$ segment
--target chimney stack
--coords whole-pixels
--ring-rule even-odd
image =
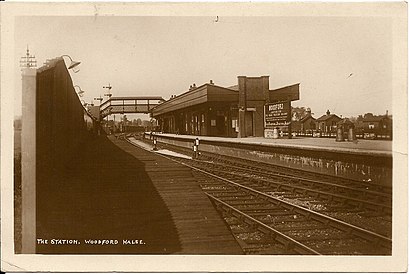
[[[212,79],[210,81],[210,85],[214,85],[214,83]]]

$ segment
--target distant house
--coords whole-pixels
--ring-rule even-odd
[[[330,112],[331,111],[327,110],[326,115],[321,116],[321,117],[316,120],[317,129],[321,132],[328,133],[335,133],[337,130],[337,123],[342,120],[340,117],[334,114],[330,114]]]
[[[304,132],[311,131],[316,129],[316,119],[310,114],[312,113],[308,113],[307,115],[303,117],[300,121],[301,125],[301,131]]]
[[[361,129],[364,134],[365,139],[366,138],[392,138],[392,119],[387,115],[385,115],[375,116],[371,114],[367,114],[363,119],[361,122]]]
[[[310,109],[308,109],[307,114],[303,116],[300,120],[296,121],[292,121],[292,130],[293,132],[306,133],[311,133],[313,129],[314,131],[316,128],[316,120],[312,115]]]

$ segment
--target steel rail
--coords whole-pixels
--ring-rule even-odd
[[[236,169],[241,170],[246,172],[247,171],[257,172],[259,174],[267,176],[271,176],[276,177],[281,179],[284,178],[290,179],[294,181],[300,182],[313,183],[315,184],[327,186],[335,188],[345,189],[349,191],[362,192],[360,193],[375,195],[387,198],[391,198],[392,197],[388,194],[384,193],[370,190],[343,185],[316,180],[298,177],[285,174],[280,174],[273,172],[269,172],[265,170],[261,171],[256,171],[251,168],[253,167],[243,167],[235,166],[230,164],[228,165],[226,164],[227,167]],[[205,163],[217,166],[217,164],[212,162],[207,162]],[[193,160],[201,164],[201,161],[196,159],[195,160]]]
[[[384,236],[376,233],[353,225],[348,223],[328,216],[317,212],[291,203],[274,197],[259,191],[224,178],[191,166],[181,163],[182,164],[192,168],[193,169],[212,177],[214,177],[228,184],[233,185],[242,189],[246,192],[251,192],[263,198],[268,200],[272,203],[276,205],[280,205],[284,208],[291,210],[300,214],[316,220],[324,224],[332,224],[333,227],[349,232],[353,233],[353,234],[366,240],[371,240],[375,239],[386,246],[390,246],[392,242],[390,238]]]
[[[256,196],[269,201],[273,204],[302,215],[309,219],[315,220],[323,224],[331,226],[353,235],[374,243],[379,246],[386,248],[391,249],[392,241],[391,239],[382,235],[376,233],[353,225],[348,223],[325,215],[314,211],[271,196],[267,194],[224,178],[198,168],[177,160],[172,157],[164,156],[166,155],[159,154],[160,156],[179,163],[183,165],[199,172],[215,178],[223,182],[228,185],[232,185],[243,190],[248,194],[252,193]],[[127,142],[135,146],[138,146],[127,139],[126,137]]]
[[[248,215],[248,214],[244,213],[230,205],[217,198],[211,194],[207,192],[204,193],[212,200],[222,206],[217,205],[220,209],[224,209],[229,214],[241,220],[246,224],[246,220],[249,220],[251,225],[257,224],[257,229],[261,232],[270,236],[272,239],[277,241],[286,246],[287,251],[293,250],[300,254],[304,254],[323,255],[315,250],[297,241],[277,230]],[[244,216],[245,220],[242,219]]]
[[[361,204],[365,204],[373,207],[380,208],[384,211],[385,208],[388,214],[391,212],[391,206],[386,205],[384,204],[376,203],[372,201],[365,200],[347,196],[334,193],[305,187],[301,186],[290,185],[286,183],[280,182],[276,182],[268,179],[262,178],[253,178],[251,175],[235,174],[230,173],[229,171],[218,170],[214,173],[224,173],[236,177],[240,179],[244,178],[252,180],[256,183],[269,184],[274,185],[287,191],[294,192],[292,191],[296,189],[301,191],[303,191],[299,193],[311,193],[329,197],[331,198],[333,197],[338,198],[342,200],[347,200]],[[208,168],[203,168],[206,169]]]
[[[331,200],[338,199],[342,202],[350,201],[350,205],[371,210],[379,209],[386,214],[391,214],[392,206],[391,195],[384,193],[375,191],[371,191],[363,189],[364,185],[359,182],[349,180],[351,184],[359,185],[359,187],[353,187],[320,181],[307,178],[291,176],[292,175],[274,173],[262,168],[256,167],[259,170],[255,171],[253,166],[250,166],[243,163],[234,166],[231,161],[222,160],[224,166],[220,167],[218,165],[218,169],[225,167],[248,171],[252,171],[263,176],[272,176],[282,180],[287,178],[300,185],[298,186],[290,186],[289,184],[270,181],[270,179],[264,178],[257,178],[263,183],[274,184],[287,191],[293,191],[293,189],[299,190],[303,194],[310,193],[316,195],[325,196]],[[352,192],[358,192],[363,194],[362,196],[371,198],[361,198],[355,193],[355,197],[348,196],[347,194],[335,194],[336,188],[339,189]],[[335,190],[317,190],[303,184],[319,184],[322,188],[327,186],[332,188]],[[193,161],[200,164],[205,162],[207,164],[217,166],[217,163],[195,159]],[[237,176],[242,176],[246,178],[252,177],[253,176],[239,175]],[[384,200],[382,201],[378,201],[377,196]],[[255,177],[250,179],[256,181]],[[339,178],[344,180],[346,178]],[[387,202],[386,199],[390,199]]]

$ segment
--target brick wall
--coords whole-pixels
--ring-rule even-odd
[[[264,106],[269,100],[269,76],[253,77],[238,76],[239,96],[239,110],[243,106],[243,111],[248,112],[252,112],[253,122],[253,134],[249,134],[249,132],[246,132],[246,128],[250,128],[247,124],[250,120],[245,119],[245,114],[239,113],[241,137],[251,136],[252,135],[260,137],[264,135]]]

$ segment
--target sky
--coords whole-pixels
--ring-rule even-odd
[[[194,83],[198,86],[213,80],[216,85],[227,87],[237,84],[237,76],[270,76],[270,90],[300,82],[300,100],[292,102],[293,106],[310,107],[316,118],[324,114],[326,110],[344,117],[350,117],[369,112],[383,114],[392,112],[392,25],[390,19],[379,17],[257,17],[253,16],[233,17],[215,17],[168,17],[154,16],[150,17],[136,16],[132,17],[106,16],[93,17],[65,16],[56,17],[37,16],[33,17],[18,17],[15,22],[15,60],[17,64],[29,45],[30,53],[36,56],[39,68],[46,60],[66,54],[81,62],[79,73],[70,72],[74,85],[78,85],[86,92],[83,98],[87,103],[107,91],[101,87],[111,84],[113,96],[161,96],[168,100],[172,94],[180,94],[188,90],[189,86]],[[21,69],[16,65],[15,79],[15,115],[21,115]]]

